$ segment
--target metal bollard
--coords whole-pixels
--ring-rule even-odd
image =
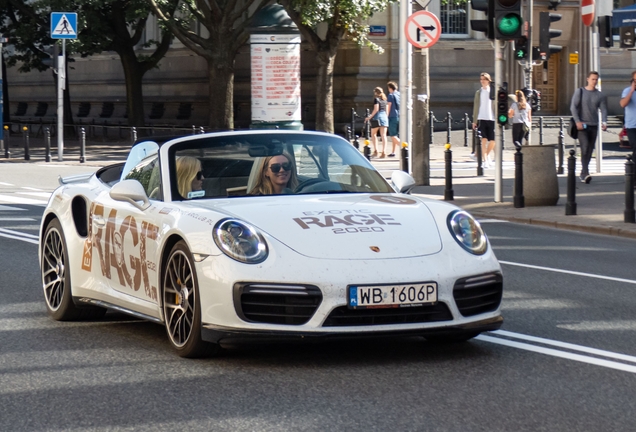
[[[482,176],[485,174],[484,173],[482,165],[482,158],[481,133],[478,129],[476,136],[477,141],[475,144],[475,157],[477,161],[477,176]]]
[[[402,142],[401,145],[402,146],[401,151],[401,170],[407,173],[409,172],[408,163],[408,156],[409,158],[408,151],[408,145],[406,142]]]
[[[468,134],[470,122],[469,119],[467,112],[464,115],[464,147],[468,147],[468,138],[469,132]]]
[[[347,125],[345,129],[345,133],[346,139],[349,143],[352,143],[352,137],[351,126],[349,125]]]
[[[30,137],[29,136],[29,130],[27,126],[23,126],[24,138],[24,160],[30,160],[30,156],[29,141]]]
[[[577,215],[577,205],[575,199],[575,184],[576,176],[575,172],[576,158],[574,157],[575,151],[570,149],[570,156],[568,159],[568,167],[567,190],[567,200],[566,204],[565,215]]]
[[[454,200],[454,195],[452,183],[452,156],[451,145],[452,144],[448,143],[444,145],[446,149],[444,153],[445,165],[445,181],[444,200],[447,201]]]
[[[564,120],[561,116],[560,121],[560,127],[558,141],[558,158],[559,164],[557,170],[557,174],[563,174],[564,172],[563,161],[564,163],[564,153],[565,149],[564,144]]]
[[[435,112],[431,111],[429,113],[429,126],[430,142],[431,147],[434,143],[434,120],[435,118],[434,113]]]
[[[137,140],[137,132],[136,127],[132,127],[131,129],[131,133],[132,143],[133,145]]]
[[[205,132],[205,130],[203,126],[202,125],[199,129],[199,133],[202,134],[206,133]]]
[[[476,131],[474,128],[472,131],[472,149],[471,153],[474,155],[475,153],[475,149],[476,135]]]
[[[539,144],[542,145],[544,144],[544,140],[543,125],[543,116],[540,116],[539,119],[539,128],[540,140]]]
[[[192,125],[192,135],[195,135],[196,133],[196,126],[194,125]]]
[[[368,139],[366,141],[365,139],[363,153],[366,158],[370,161],[371,159],[371,153],[369,145],[370,143]]]
[[[354,108],[351,108],[351,122],[350,126],[351,134],[351,138],[352,140],[355,135],[356,125],[356,120],[357,114]]]
[[[369,119],[365,124],[365,139],[368,140],[371,138],[371,126],[370,111],[369,109],[366,109],[366,114],[365,118],[369,118]]]
[[[80,130],[80,155],[79,162],[84,164],[85,160],[86,140],[86,134],[85,129],[83,126]]]
[[[514,196],[513,198],[514,208],[525,208],[525,198],[523,192],[523,155],[521,151],[521,146],[518,146],[515,153],[514,158],[515,167],[514,188]]]
[[[4,125],[4,129],[5,135],[4,133],[5,141],[4,139],[5,145],[4,149],[5,151],[5,158],[9,159],[10,157],[10,153],[9,149],[10,145],[10,129],[8,125]]]
[[[452,117],[450,112],[447,112],[447,118],[446,116],[447,124],[447,138],[446,142],[449,143],[450,143],[451,139],[452,123]]]
[[[46,144],[45,153],[45,162],[50,162],[51,158],[51,152],[50,154],[51,146],[51,135],[49,127],[45,128],[45,146]]]
[[[634,207],[634,185],[635,167],[635,163],[631,159],[631,155],[627,155],[627,161],[625,165],[625,199],[624,222],[627,223],[636,223],[636,213]]]

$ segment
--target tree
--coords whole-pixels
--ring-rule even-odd
[[[368,27],[363,22],[369,18],[376,12],[384,10],[392,0],[279,0],[298,27],[301,33],[315,51],[318,65],[318,71],[316,81],[316,130],[334,133],[333,92],[333,75],[336,56],[341,42],[344,38],[350,38],[361,46],[366,46],[379,53],[383,52],[382,48],[367,39]],[[327,30],[324,37],[319,36],[317,28],[320,23],[327,23]]]
[[[15,48],[15,54],[8,58],[8,66],[20,64],[18,71],[45,70],[50,66],[51,47],[56,41],[50,38],[50,10],[70,10],[78,12],[79,24],[78,40],[67,40],[67,56],[74,52],[86,56],[105,51],[115,51],[121,59],[125,77],[129,126],[144,126],[144,118],[142,80],[145,73],[156,66],[169,49],[171,34],[167,31],[163,32],[161,41],[147,41],[146,46],[157,46],[150,56],[136,50],[143,34],[150,10],[144,0],[0,0],[0,11],[6,11],[7,20],[4,27],[0,27],[10,37],[10,42]],[[72,123],[69,98],[68,108],[65,101],[65,123]],[[167,5],[173,7],[177,5],[173,2]],[[69,92],[65,91],[65,100]]]
[[[214,129],[234,129],[233,99],[234,87],[234,64],[238,50],[249,40],[248,28],[251,16],[262,8],[266,4],[261,0],[228,1],[224,0],[181,0],[177,12],[171,12],[167,0],[146,0],[159,18],[185,46],[207,61],[209,88],[209,126]],[[193,30],[191,24],[194,19],[207,29],[207,37]]]
[[[129,126],[144,126],[143,88],[142,83],[144,74],[157,66],[158,62],[164,57],[170,46],[172,35],[169,31],[163,31],[161,41],[147,41],[144,47],[155,46],[155,50],[149,55],[140,52],[136,49],[143,35],[150,12],[148,5],[144,0],[76,0],[80,18],[87,24],[78,33],[79,43],[77,50],[83,57],[105,51],[115,51],[120,57],[125,77],[127,108]],[[174,9],[176,2],[170,2],[167,7]]]

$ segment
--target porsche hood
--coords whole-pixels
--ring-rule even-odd
[[[425,204],[416,199],[385,194],[309,196],[301,200],[296,196],[261,197],[257,205],[253,200],[235,199],[225,200],[221,203],[214,203],[214,209],[252,224],[297,252],[308,257],[330,259],[392,259],[435,254],[441,251],[442,244],[438,227],[432,214]]]

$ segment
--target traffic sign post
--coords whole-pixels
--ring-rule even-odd
[[[423,49],[431,47],[439,40],[441,33],[441,24],[437,16],[430,12],[426,11],[418,11],[408,17],[404,29],[407,40],[415,47]]]
[[[63,122],[64,116],[64,112],[63,105],[66,75],[65,66],[66,55],[65,48],[65,43],[66,39],[77,39],[77,13],[71,12],[52,12],[50,19],[51,26],[50,29],[50,37],[53,39],[62,39],[62,53],[57,60],[57,118],[58,161],[63,161],[63,150],[64,144],[63,140],[64,132],[64,126]]]

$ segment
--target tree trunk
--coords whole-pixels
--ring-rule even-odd
[[[336,53],[330,50],[328,51],[317,51],[318,71],[316,85],[316,119],[315,130],[320,131],[324,131],[330,133],[334,132],[333,94],[333,78]]]
[[[209,90],[209,104],[210,110],[209,121],[209,125],[212,130],[230,130],[234,129],[233,104],[234,68],[226,63],[215,59],[208,58]]]
[[[121,60],[125,76],[127,109],[128,117],[128,125],[131,127],[141,127],[145,126],[145,119],[142,81],[144,75],[138,62],[135,53],[132,49],[122,50],[118,52]]]
[[[4,56],[0,56],[1,58],[2,75],[3,79],[2,84],[3,106],[3,123],[7,124],[11,122],[10,111],[10,101],[9,97],[7,76],[6,65],[4,58]]]

